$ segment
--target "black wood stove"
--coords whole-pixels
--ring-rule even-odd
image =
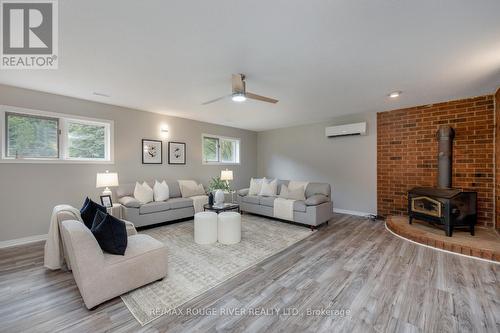
[[[408,192],[408,207],[409,223],[411,224],[414,218],[430,222],[438,225],[444,228],[446,235],[451,237],[455,227],[467,227],[472,235],[474,235],[474,229],[477,219],[477,192],[468,191],[464,191],[460,189],[451,188],[452,174],[452,149],[454,134],[454,130],[448,126],[444,126],[439,129],[437,133],[437,138],[439,142],[438,169],[438,187],[415,187]]]

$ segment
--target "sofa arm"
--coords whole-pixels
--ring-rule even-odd
[[[316,194],[311,196],[305,200],[305,204],[308,206],[315,206],[330,201],[328,197],[324,195],[320,194]]]
[[[139,208],[141,205],[139,201],[133,197],[128,196],[124,196],[124,197],[119,198],[119,203],[126,207],[131,208]]]
[[[249,188],[244,188],[246,189],[241,189],[237,191],[238,195],[241,196],[247,196],[249,192]]]

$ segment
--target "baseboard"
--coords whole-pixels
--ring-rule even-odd
[[[11,240],[1,241],[0,242],[0,249],[15,246],[27,244],[35,242],[43,241],[47,240],[47,234],[41,234],[43,235],[38,235],[26,237]]]
[[[351,215],[357,216],[361,216],[365,217],[369,215],[373,215],[370,213],[357,211],[347,210],[337,208],[333,208],[333,212],[336,213]]]

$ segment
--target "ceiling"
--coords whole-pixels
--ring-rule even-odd
[[[0,71],[0,83],[215,123],[258,131],[326,120],[338,115],[386,110],[491,93],[500,85],[500,0],[440,0],[403,1],[393,0],[329,0],[254,0],[250,1],[230,0],[207,1],[165,0],[132,1],[126,0],[75,0],[59,2],[59,70]],[[202,102],[230,93],[231,73],[246,73],[248,91],[279,99],[276,105],[254,101],[235,103],[229,99],[203,107]],[[404,93],[397,99],[388,98],[387,93],[399,89]],[[106,94],[111,97],[95,96],[94,92]]]

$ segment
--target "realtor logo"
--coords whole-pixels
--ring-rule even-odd
[[[33,0],[29,1],[13,0],[1,0],[1,13],[2,25],[1,23],[2,48],[0,69],[57,69],[58,63],[58,41],[57,0]]]

